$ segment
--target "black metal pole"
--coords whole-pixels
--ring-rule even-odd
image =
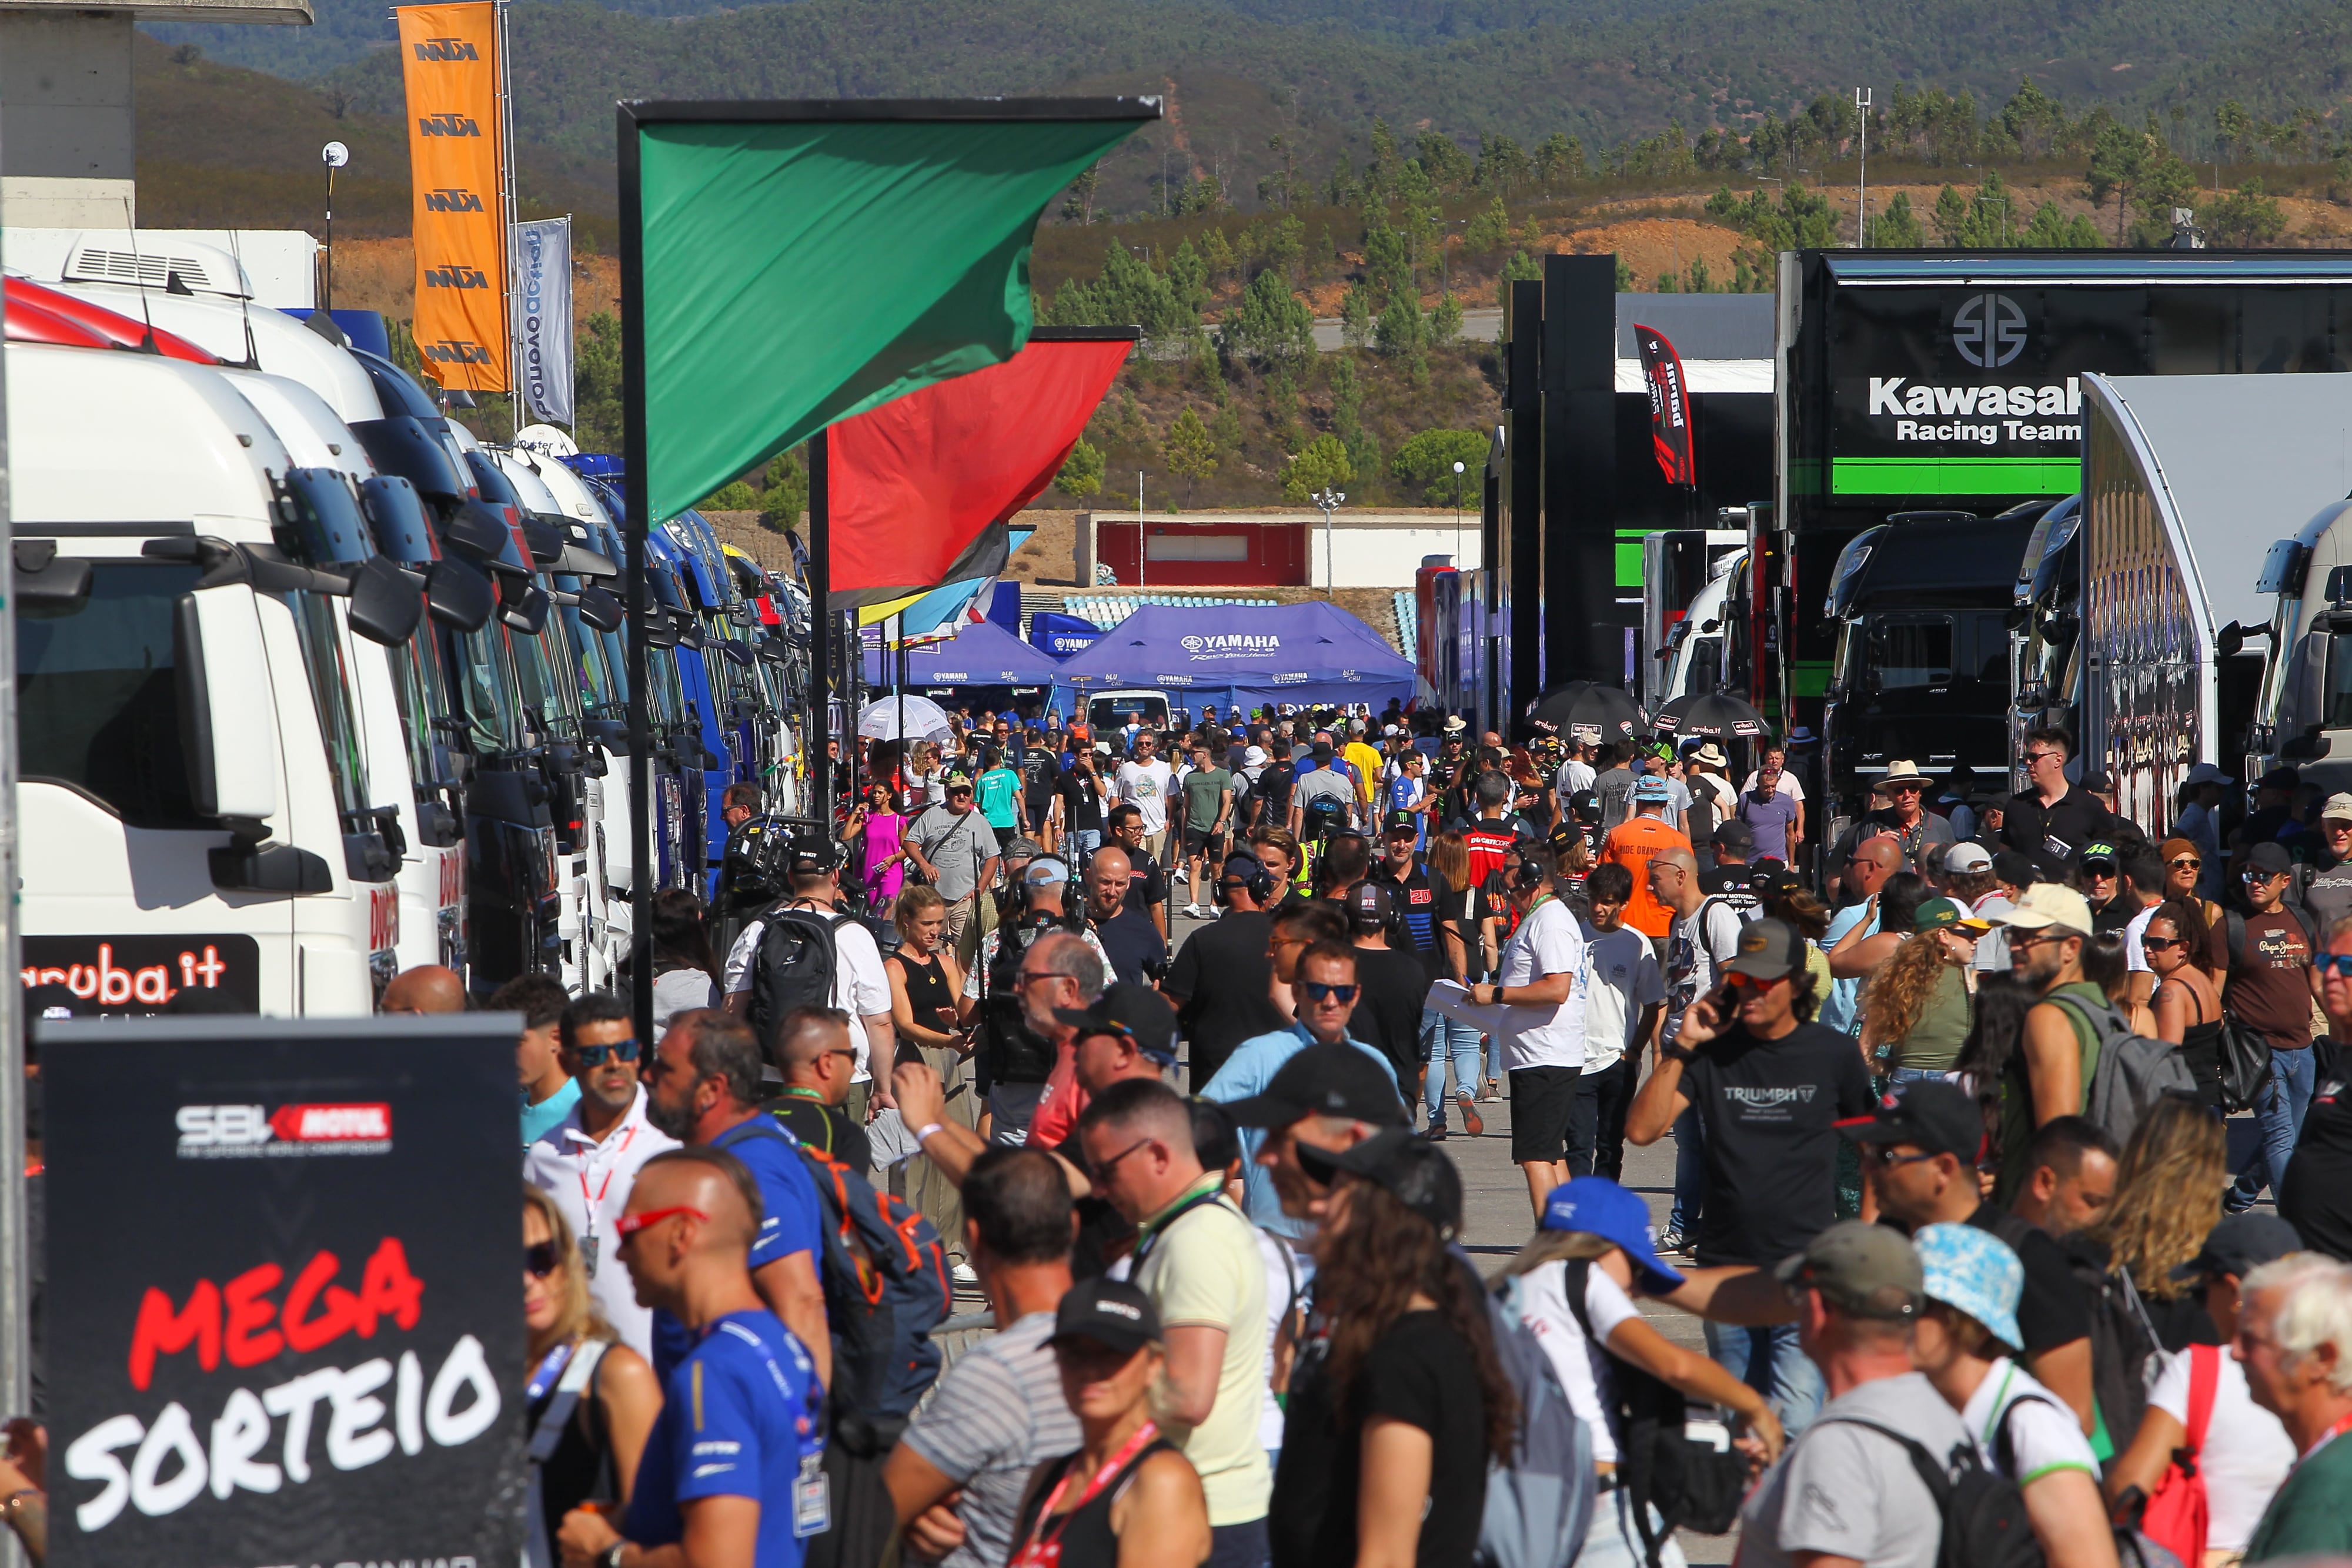
[[[830,497],[829,432],[822,429],[810,438],[810,523],[808,585],[813,612],[811,691],[814,716],[810,765],[812,814],[830,827],[833,778],[829,755],[834,619],[829,605],[829,520]]]
[[[615,110],[621,206],[621,266],[624,335],[624,463],[628,755],[630,790],[632,1003],[636,1037],[649,1049],[654,1040],[651,912],[653,874],[651,740],[647,702],[648,685],[646,545],[650,509],[646,460],[642,226],[639,152],[635,122],[626,103]]]

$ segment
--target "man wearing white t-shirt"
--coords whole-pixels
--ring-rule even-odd
[[[1520,925],[1502,951],[1496,980],[1469,987],[1473,1002],[1503,1006],[1504,1060],[1511,1085],[1513,1158],[1526,1173],[1534,1210],[1539,1218],[1550,1190],[1569,1179],[1569,1134],[1585,1057],[1585,1002],[1578,979],[1584,967],[1584,938],[1577,917],[1557,895],[1553,882],[1557,860],[1545,845],[1525,845],[1510,873],[1510,894],[1523,910]]]
[[[1586,1055],[1570,1124],[1570,1176],[1601,1175],[1616,1180],[1622,1174],[1624,1119],[1633,1089],[1631,1071],[1639,1059],[1627,1053],[1648,1037],[1664,999],[1663,977],[1654,946],[1645,936],[1623,922],[1633,886],[1628,867],[1612,862],[1594,867],[1585,885],[1590,913],[1585,927],[1585,968],[1579,986],[1585,998]]]
[[[1133,757],[1119,766],[1116,776],[1120,803],[1137,806],[1147,839],[1163,863],[1175,859],[1165,841],[1170,821],[1168,805],[1174,778],[1171,766],[1157,756],[1158,737],[1147,730],[1135,737]]]
[[[619,1260],[615,1223],[625,1210],[637,1171],[654,1155],[680,1145],[646,1119],[647,1092],[638,1080],[645,1050],[635,1036],[628,1001],[608,993],[593,993],[571,1000],[559,1021],[560,1061],[582,1091],[570,1114],[533,1143],[525,1153],[525,1181],[548,1194],[579,1241],[592,1302],[625,1344],[652,1360],[652,1309],[638,1304],[632,1278]]]
[[[824,1004],[840,1009],[861,1021],[863,1030],[852,1030],[852,1045],[857,1051],[845,1111],[862,1124],[872,1112],[891,1106],[887,1071],[896,1054],[890,987],[877,942],[869,930],[854,915],[839,913],[838,853],[834,840],[807,834],[795,841],[787,867],[788,908],[814,911],[830,923],[835,946],[832,991]],[[725,1007],[730,1013],[748,1014],[759,977],[758,956],[768,922],[764,917],[748,922],[727,956],[724,977]],[[770,1005],[770,1028],[782,1019],[789,1005]],[[774,1040],[761,1040],[762,1052],[773,1056]],[[872,1069],[880,1062],[885,1075],[877,1082]]]
[[[1555,798],[1563,806],[1577,792],[1593,788],[1597,774],[1589,758],[1593,748],[1590,743],[1572,739],[1568,746],[1567,758],[1555,775]]]
[[[2238,1333],[2241,1281],[2254,1269],[2304,1248],[2294,1227],[2274,1215],[2248,1213],[2224,1218],[2209,1232],[2200,1254],[2174,1273],[2198,1281],[2221,1344],[2192,1346],[2172,1357],[2151,1388],[2145,1415],[2131,1445],[2107,1466],[2105,1492],[2111,1501],[2134,1486],[2148,1496],[2156,1492],[2177,1449],[2193,1453],[2209,1509],[2207,1552],[2242,1553],[2266,1506],[2295,1463],[2295,1444],[2274,1414],[2252,1403],[2242,1364],[2230,1351]],[[2202,1431],[2192,1429],[2193,1387],[2201,1383],[2207,1416]]]

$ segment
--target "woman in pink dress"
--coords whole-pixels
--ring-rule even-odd
[[[869,786],[867,801],[854,809],[841,836],[845,841],[863,834],[864,888],[869,910],[889,909],[904,883],[908,856],[902,845],[902,836],[909,819],[895,810],[894,793],[889,784],[878,782]]]

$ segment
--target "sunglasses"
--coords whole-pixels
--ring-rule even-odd
[[[2049,942],[2066,940],[2065,936],[2053,933],[2029,934],[2013,927],[2008,942],[2011,953],[2028,950]]]
[[[1149,1137],[1138,1141],[1120,1152],[1099,1163],[1090,1166],[1091,1173],[1096,1179],[1100,1180],[1108,1177],[1112,1171],[1121,1161],[1150,1144],[1153,1140]]]
[[[2143,947],[2152,951],[2166,951],[2175,947],[2187,946],[2186,939],[2179,937],[2165,937],[2144,936],[2142,939]],[[2347,956],[2347,962],[2352,962],[2352,956]]]
[[[2201,867],[2201,859],[2195,857],[2181,857],[2168,862],[2172,868],[2198,869]]]
[[[1895,1155],[1891,1146],[1881,1145],[1865,1149],[1862,1156],[1863,1164],[1888,1168],[1929,1161],[1936,1157],[1933,1153],[1923,1153],[1906,1155]]]
[[[561,1258],[556,1245],[551,1239],[526,1246],[524,1256],[524,1270],[532,1277],[543,1279],[559,1266]]]
[[[2352,979],[2352,954],[2322,953],[2313,958],[2314,966],[2321,975]]]
[[[1307,981],[1301,983],[1301,988],[1310,1000],[1318,1003],[1329,999],[1335,999],[1342,1003],[1349,1003],[1355,1000],[1360,988],[1354,984],[1339,985]]]
[[[596,1045],[581,1045],[571,1048],[582,1066],[591,1068],[601,1067],[610,1056],[623,1062],[635,1062],[639,1060],[641,1048],[635,1037],[620,1041]]]
[[[2288,873],[2284,872],[2267,873],[2250,867],[2242,873],[2242,879],[2250,884],[2284,878]]]
[[[706,1212],[693,1207],[680,1205],[621,1217],[614,1224],[615,1234],[625,1240],[640,1231],[668,1218],[683,1215],[707,1224],[710,1217]]]

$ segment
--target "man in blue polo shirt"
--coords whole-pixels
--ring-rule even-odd
[[[762,1211],[748,1259],[752,1282],[761,1298],[806,1346],[824,1383],[831,1382],[831,1343],[818,1267],[823,1249],[822,1212],[814,1179],[790,1133],[761,1109],[762,1057],[746,1020],[707,1008],[678,1014],[646,1064],[647,1118],[657,1129],[688,1145],[725,1149],[753,1174]],[[658,1310],[654,1315],[653,1365],[665,1383],[694,1343],[678,1317]],[[790,1039],[794,1019],[787,1017],[779,1039]]]
[[[679,1556],[658,1549],[677,1545],[688,1563],[800,1568],[808,1540],[830,1524],[830,1497],[824,1470],[825,1392],[805,1346],[767,1308],[753,1283],[748,1258],[760,1225],[758,1185],[743,1163],[723,1151],[705,1147],[667,1150],[644,1165],[618,1224],[620,1253],[642,1301],[685,1323],[694,1343],[665,1381],[666,1400],[644,1450],[622,1533],[601,1514],[583,1507],[567,1514],[558,1536],[566,1560],[587,1559],[604,1568],[642,1568]]]

